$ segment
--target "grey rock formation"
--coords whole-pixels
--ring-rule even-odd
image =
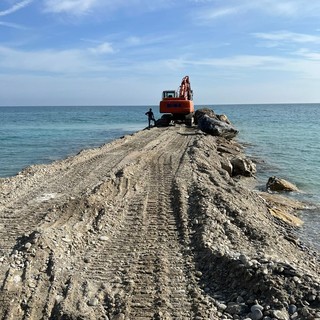
[[[231,163],[233,167],[233,172],[231,173],[235,176],[238,175],[249,176],[253,176],[256,172],[256,165],[249,159],[238,156],[231,159]]]
[[[289,182],[284,179],[278,178],[274,176],[269,178],[266,186],[267,190],[276,191],[299,191],[299,189],[293,184]]]
[[[198,128],[204,132],[215,136],[219,136],[223,137],[227,139],[231,139],[235,137],[238,133],[238,130],[237,130],[231,125],[219,120],[212,118],[211,119],[208,115],[204,115],[198,119]]]
[[[195,124],[197,124],[199,129],[206,133],[216,136],[223,137],[227,139],[232,139],[238,134],[238,130],[234,128],[229,120],[226,115],[216,115],[213,110],[206,108],[196,110],[195,115]]]

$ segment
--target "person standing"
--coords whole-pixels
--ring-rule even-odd
[[[149,111],[148,111],[144,114],[148,116],[148,128],[152,127],[151,126],[151,121],[155,122],[154,123],[155,126],[156,121],[154,117],[154,115],[152,110],[150,107]]]

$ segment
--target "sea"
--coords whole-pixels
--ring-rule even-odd
[[[298,235],[316,251],[320,251],[320,178],[318,174],[320,154],[320,104],[242,104],[240,105],[216,105],[196,106],[196,108],[206,107],[212,109],[218,114],[225,114],[239,132],[237,139],[245,146],[246,154],[256,161],[258,167],[257,182],[257,188],[263,189],[269,177],[274,176],[288,180],[298,186],[300,193],[290,193],[289,196],[304,201],[307,205],[307,209],[299,212],[299,217],[304,221],[304,225],[297,231]],[[147,125],[147,118],[145,114],[152,107],[156,118],[161,118],[157,106],[49,106],[8,107],[2,106],[0,110],[0,177],[10,177],[15,175],[24,168],[33,164],[45,164],[74,155],[83,149],[96,147],[125,135],[144,129]]]

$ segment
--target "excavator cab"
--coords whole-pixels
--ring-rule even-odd
[[[176,98],[177,96],[177,95],[176,91],[171,90],[169,91],[163,91],[162,98],[162,99],[171,98]]]

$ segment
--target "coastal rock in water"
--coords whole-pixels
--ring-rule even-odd
[[[299,189],[293,184],[289,182],[284,179],[278,178],[274,176],[269,178],[267,183],[266,186],[267,190],[276,191],[299,191]]]
[[[204,132],[212,135],[217,136],[223,137],[227,139],[231,139],[235,137],[237,135],[238,131],[231,125],[216,119],[211,118],[207,115],[203,115],[202,117],[198,118],[198,128]]]
[[[256,166],[251,160],[238,156],[231,159],[231,163],[233,167],[233,171],[232,175],[234,175],[253,176],[256,172]]]

